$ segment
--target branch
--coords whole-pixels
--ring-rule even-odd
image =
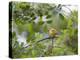
[[[53,39],[51,37],[47,37],[47,38],[42,39],[38,41],[33,44],[30,44],[27,46],[23,48],[28,48],[30,46],[40,42],[45,40],[48,39]]]

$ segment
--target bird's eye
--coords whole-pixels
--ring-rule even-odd
[[[54,31],[56,30],[51,30]]]

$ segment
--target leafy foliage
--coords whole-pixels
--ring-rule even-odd
[[[78,26],[77,28],[78,20],[78,12],[76,11],[72,11],[72,13],[68,14],[70,16],[66,16],[66,14],[62,9],[63,6],[61,4],[57,5],[53,4],[31,3],[27,2],[29,3],[23,2],[13,2],[12,5],[12,11],[13,15],[12,13],[13,21],[11,22],[14,22],[13,26],[15,25],[16,29],[13,33],[12,31],[12,57],[15,58],[24,58],[29,57],[27,58],[32,57],[38,57],[53,56],[67,55],[71,55],[79,53],[78,52],[78,37],[77,39],[78,31]],[[59,38],[54,39],[53,46],[52,48],[52,43],[51,39],[48,39],[44,41],[40,42],[30,46],[30,47],[26,48],[22,48],[24,47],[24,45],[23,41],[20,45],[19,43],[17,35],[20,35],[25,31],[27,34],[25,38],[26,38],[26,45],[35,43],[35,42],[39,40],[47,37],[48,35],[48,31],[49,27],[51,27],[57,29],[57,30],[60,34],[59,33]],[[15,29],[14,27],[13,30]]]

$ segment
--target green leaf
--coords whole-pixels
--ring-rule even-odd
[[[66,19],[65,18],[63,14],[62,16],[61,12],[59,15],[62,20]]]
[[[47,17],[47,19],[52,17],[50,16],[52,15],[47,15],[46,19]]]
[[[28,22],[27,27],[24,28],[28,28],[27,29],[30,33],[34,33],[33,25],[34,27],[33,23],[29,23]]]
[[[40,25],[45,24],[43,23],[45,22],[41,21],[37,23]]]
[[[46,22],[49,24],[52,23],[52,20],[50,20]]]

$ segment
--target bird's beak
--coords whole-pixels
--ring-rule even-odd
[[[59,36],[60,35],[55,35],[55,38],[58,38]]]
[[[54,36],[57,38],[60,36],[60,32],[56,32],[58,33]]]

